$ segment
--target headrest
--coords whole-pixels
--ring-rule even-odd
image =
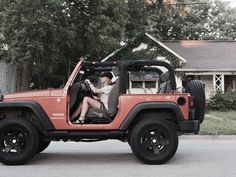
[[[112,71],[115,77],[119,76],[120,72],[119,74],[119,68],[114,66],[113,68],[112,66]]]
[[[169,81],[169,71],[166,72],[161,74],[160,78],[161,82],[161,83]]]

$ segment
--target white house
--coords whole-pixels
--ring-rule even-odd
[[[11,64],[7,64],[5,61],[1,60],[0,61],[0,88],[3,94],[8,93],[10,93],[15,92],[16,88],[16,71],[15,66]]]
[[[186,75],[192,79],[196,79],[200,80],[204,83],[206,92],[206,97],[208,98],[217,91],[221,91],[224,92],[228,90],[236,90],[236,41],[218,41],[196,40],[167,41],[160,41],[148,34],[144,34],[148,39],[154,41],[156,45],[169,53],[179,61],[182,67],[175,70],[178,72],[182,72]],[[130,86],[129,91],[132,93],[149,93],[153,92],[158,89],[158,79],[154,77],[151,80],[150,77],[146,80],[143,76],[138,80],[131,77],[130,82]],[[136,49],[143,50],[147,49],[147,44],[143,43]],[[181,78],[176,78],[177,82],[177,87],[182,87],[182,83]],[[106,60],[116,54],[116,52],[106,58]],[[122,48],[117,50],[117,52],[121,52]],[[160,54],[157,53],[157,55],[160,59]]]
[[[236,90],[236,41],[205,41],[203,40],[193,41],[187,40],[189,41],[164,41],[163,43],[169,48],[173,50],[186,59],[187,62],[182,65],[182,68],[177,69],[177,71],[184,72],[185,74],[193,79],[198,79],[202,81],[205,85],[206,95],[208,97],[215,92],[218,91]]]
[[[217,91],[236,90],[236,41],[206,41],[202,40],[164,41],[160,41],[148,34],[146,34],[146,37],[155,42],[157,46],[161,48],[169,53],[179,61],[182,67],[175,70],[178,72],[182,72],[186,75],[192,79],[198,79],[202,81],[205,85],[206,95],[208,98]],[[154,93],[158,88],[158,77],[147,75],[145,77],[145,73],[136,73],[135,76],[130,75],[129,92],[134,93]],[[3,93],[13,93],[16,89],[16,70],[15,66],[11,64],[7,64],[3,61],[0,60],[0,88]],[[102,60],[104,61],[108,60],[119,52],[124,49],[124,46],[106,57]],[[177,87],[181,87],[182,82],[181,78],[177,78]],[[142,43],[140,49],[145,50],[145,44]],[[156,53],[159,58],[156,59],[160,59],[160,54]]]

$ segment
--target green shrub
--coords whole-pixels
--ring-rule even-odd
[[[223,111],[236,110],[236,91],[228,91],[224,93],[220,92],[218,92],[210,98],[207,102],[207,110],[216,110]]]

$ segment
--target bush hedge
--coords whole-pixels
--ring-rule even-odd
[[[210,97],[210,98],[207,102],[207,110],[211,111],[225,111],[236,110],[236,91],[228,91],[224,93],[222,92],[218,92],[214,95]]]

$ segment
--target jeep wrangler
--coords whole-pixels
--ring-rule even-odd
[[[204,120],[205,100],[205,93],[203,84],[197,80],[191,80],[185,83],[184,92],[178,92],[176,88],[176,83],[174,70],[168,63],[161,61],[149,61],[143,60],[108,62],[92,62],[81,60],[76,66],[63,88],[59,89],[52,89],[37,91],[32,91],[21,93],[8,94],[0,97],[0,161],[5,164],[12,165],[17,165],[24,164],[34,157],[38,153],[44,151],[49,145],[51,141],[66,141],[89,142],[112,139],[116,139],[124,142],[128,142],[135,156],[144,163],[149,164],[161,164],[166,162],[173,157],[176,152],[178,145],[178,135],[185,133],[192,133],[197,134],[200,129],[200,124]],[[73,123],[71,116],[82,101],[85,96],[93,97],[94,94],[85,80],[88,78],[95,84],[97,75],[105,71],[110,71],[118,78],[114,82],[108,100],[108,109],[102,109],[90,108],[86,116],[85,123],[82,125]],[[133,72],[141,72],[139,71],[152,72],[159,77],[158,89],[154,93],[144,94],[133,94],[129,93],[129,74]],[[163,73],[163,68],[168,71]]]

